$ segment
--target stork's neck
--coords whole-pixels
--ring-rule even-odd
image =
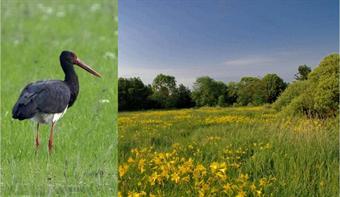
[[[79,83],[77,75],[74,69],[74,65],[66,61],[61,60],[61,65],[63,70],[65,74],[65,78],[64,80],[70,89],[71,93],[71,99],[70,97],[69,107],[72,106],[72,105],[76,99],[79,92]]]

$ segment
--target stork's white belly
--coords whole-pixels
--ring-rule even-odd
[[[44,124],[49,124],[54,123],[60,119],[66,112],[67,110],[67,106],[64,111],[60,113],[52,113],[54,114],[46,113],[37,113],[30,119],[33,121]]]

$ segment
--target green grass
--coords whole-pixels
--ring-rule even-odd
[[[40,1],[3,0],[1,4],[1,125],[1,196],[17,196],[21,195],[32,196],[62,195],[69,196],[111,196],[117,193],[117,131],[116,126],[117,112],[117,30],[118,26],[117,13],[117,0],[94,1],[90,0],[65,1],[54,1],[50,0]],[[56,125],[54,148],[53,154],[49,155],[47,149],[49,126],[41,126],[40,131],[42,144],[36,155],[34,146],[35,124],[30,121],[19,121],[11,119],[11,111],[23,87],[30,82],[46,79],[63,79],[64,75],[59,64],[59,55],[64,49],[74,51],[80,58],[101,73],[103,77],[99,79],[90,75],[82,69],[76,68],[80,83],[80,93],[75,104]],[[102,103],[102,99],[107,99],[111,103]]]
[[[302,118],[284,119],[271,109],[252,107],[243,107],[239,108],[209,108],[182,110],[135,112],[119,113],[119,163],[121,172],[119,190],[123,196],[133,192],[166,196],[198,196],[201,190],[190,172],[199,164],[203,165],[207,170],[207,174],[199,180],[208,185],[208,189],[204,191],[205,196],[234,196],[243,191],[249,196],[256,196],[257,192],[250,189],[250,185],[254,183],[264,196],[338,196],[339,162],[339,128],[338,119],[322,120],[314,120]],[[212,162],[227,163],[226,171],[227,179],[223,180],[214,177],[214,173],[208,171]],[[194,164],[189,169],[189,173],[184,173],[177,184],[171,178],[173,174],[179,172],[184,165],[181,158],[185,161],[192,159]],[[169,177],[162,177],[152,185],[150,179],[154,173],[160,174],[165,166],[170,166]],[[161,152],[171,154],[159,164],[155,164],[155,160]],[[263,187],[259,186],[260,178],[273,179],[270,183]],[[228,183],[234,185],[232,191],[224,192],[223,185]],[[139,161],[145,159],[144,172],[140,171]],[[250,176],[247,181],[240,182],[241,174]],[[233,163],[238,163],[240,168],[232,168]],[[184,180],[187,175],[190,179],[189,183]],[[181,148],[172,147],[177,143]],[[241,149],[244,153],[236,153]],[[135,148],[141,153],[136,154]],[[127,170],[123,170],[124,164]]]

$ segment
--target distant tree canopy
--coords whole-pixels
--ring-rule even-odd
[[[233,105],[259,105],[275,101],[279,94],[283,91],[286,86],[282,79],[275,74],[268,74],[262,79],[255,77],[243,77],[240,82],[230,82],[226,84],[223,82],[215,80],[207,76],[197,78],[193,87],[193,91],[181,84],[177,86],[175,76],[160,74],[156,76],[151,85],[145,85],[140,78],[119,78],[119,110],[139,110],[148,109],[171,108],[184,108],[206,106],[221,106],[221,107]]]
[[[230,82],[226,84],[223,82],[215,80],[207,76],[198,77],[194,83],[192,91],[187,87],[182,84],[177,85],[175,77],[170,75],[160,74],[156,76],[151,85],[145,85],[140,78],[120,78],[118,86],[119,96],[119,110],[136,110],[164,108],[185,108],[207,106],[219,106],[221,107],[234,105],[238,106],[255,105],[261,105],[267,103],[274,103],[273,106],[276,110],[293,114],[305,114],[310,116],[325,117],[335,116],[339,111],[339,54],[333,54],[324,58],[320,63],[320,65],[311,72],[310,67],[303,65],[299,66],[298,72],[295,76],[297,80],[289,85],[281,78],[276,74],[267,74],[262,78],[245,76],[238,82]]]
[[[265,101],[268,103],[273,103],[285,89],[287,86],[287,85],[278,75],[274,74],[266,74],[262,79],[263,84],[264,82],[265,94]]]
[[[229,82],[227,85],[227,96],[228,94],[227,103],[229,105],[233,105],[231,104],[237,103],[238,96],[239,86],[237,82]]]
[[[259,105],[265,103],[265,86],[259,78],[255,77],[243,77],[239,83],[238,88],[239,86],[238,93],[238,97],[237,101],[239,105],[244,105],[242,106],[249,105]]]
[[[311,68],[306,65],[300,65],[298,68],[298,72],[299,73],[295,74],[295,79],[298,80],[307,80],[308,76],[308,75],[311,71]]]
[[[193,107],[195,104],[192,99],[191,94],[191,93],[190,89],[186,87],[182,84],[180,84],[176,90],[175,93],[176,107],[179,108],[184,108]]]
[[[197,78],[195,83],[194,84],[193,88],[192,97],[196,104],[196,106],[216,106],[218,103],[221,104],[226,102],[227,90],[227,86],[222,82],[217,81],[207,76],[203,76],[205,77],[201,77]]]
[[[177,87],[175,78],[171,76],[160,74],[155,79],[151,85],[146,85],[142,82],[140,78],[119,78],[118,85],[118,98],[119,102],[118,106],[120,111],[139,110],[149,109],[170,108],[189,108],[194,106],[194,102],[192,101],[190,89],[181,84]]]
[[[149,107],[148,98],[149,96],[152,92],[151,87],[149,86],[144,85],[144,84],[140,78],[133,77],[135,78],[124,79],[126,78],[119,78],[118,83],[118,106],[119,110],[133,110],[146,109]]]
[[[152,98],[154,100],[158,103],[160,108],[172,108],[176,107],[176,82],[175,77],[167,75],[162,74],[158,74],[153,81],[152,86],[153,93]]]

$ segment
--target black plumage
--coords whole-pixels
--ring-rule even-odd
[[[71,92],[69,86],[64,81],[54,80],[49,80],[47,81],[40,81],[27,85],[22,92],[17,102],[13,108],[12,114],[14,119],[24,120],[25,119],[29,119],[33,117],[37,113],[48,113],[46,114],[62,113],[67,106],[71,106],[70,102]]]
[[[57,80],[51,80],[39,81],[29,84],[25,87],[21,93],[17,102],[14,106],[12,112],[12,118],[21,120],[33,118],[37,113],[44,113],[49,114],[62,113],[67,107],[71,107],[75,101],[79,92],[79,83],[78,78],[74,70],[74,66],[75,60],[73,60],[77,58],[73,52],[63,51],[60,56],[60,62],[63,70],[65,74],[65,81]]]

